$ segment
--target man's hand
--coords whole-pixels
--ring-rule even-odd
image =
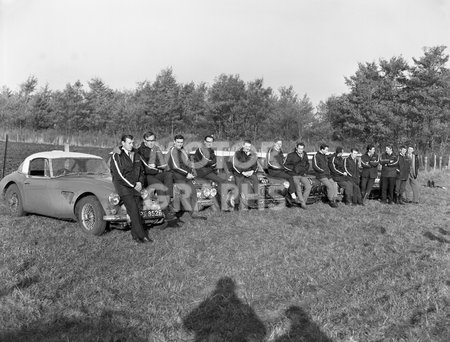
[[[189,173],[186,175],[186,178],[190,180],[195,178],[195,176],[193,174]]]
[[[137,182],[134,188],[136,190],[139,192],[142,190],[142,186],[141,182]]]

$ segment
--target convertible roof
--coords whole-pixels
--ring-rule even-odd
[[[100,157],[95,155],[83,153],[75,152],[67,152],[59,150],[54,150],[52,151],[48,151],[35,153],[25,158],[19,168],[19,171],[26,173],[29,168],[29,164],[31,160],[38,158],[52,159],[65,158],[86,158],[103,159]]]

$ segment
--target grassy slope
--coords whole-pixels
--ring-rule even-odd
[[[207,336],[213,341],[237,341],[245,336],[250,340],[283,341],[319,340],[348,341],[448,341],[450,337],[449,259],[450,243],[450,195],[449,190],[422,188],[423,205],[388,206],[372,201],[365,207],[341,207],[337,211],[324,204],[310,205],[307,211],[292,209],[221,213],[207,213],[209,221],[187,221],[182,227],[150,232],[155,241],[152,245],[134,245],[128,232],[114,230],[98,238],[82,234],[75,223],[36,216],[13,218],[8,216],[4,205],[0,205],[0,340],[23,341],[95,340],[106,341],[186,341]],[[436,183],[450,188],[449,174],[432,175]]]

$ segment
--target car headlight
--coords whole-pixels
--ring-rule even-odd
[[[212,188],[210,192],[211,197],[215,197],[217,194],[217,189],[216,188]]]
[[[144,199],[146,199],[149,195],[149,193],[147,189],[142,189],[140,193],[141,193],[141,197]]]
[[[210,188],[204,188],[203,191],[204,196],[207,198],[210,196],[211,192]]]
[[[203,194],[201,189],[196,189],[197,194],[197,198],[202,198],[202,194]]]
[[[111,193],[108,198],[109,203],[115,206],[116,205],[118,205],[120,201],[120,196],[116,193]]]

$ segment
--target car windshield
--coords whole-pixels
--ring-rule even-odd
[[[110,173],[109,169],[107,165],[103,159],[93,158],[58,158],[52,160],[51,165],[53,177],[57,177],[67,175],[80,174],[87,175],[85,174],[98,175],[109,175]]]

